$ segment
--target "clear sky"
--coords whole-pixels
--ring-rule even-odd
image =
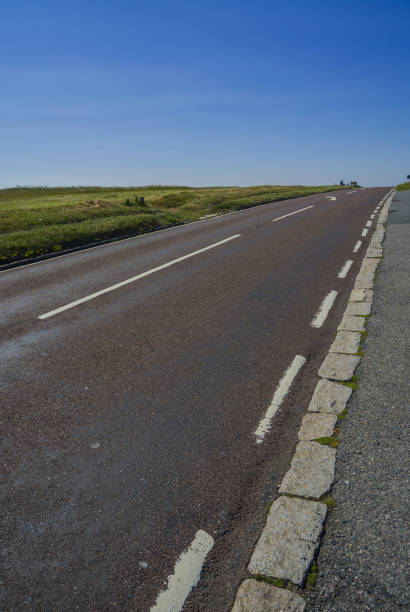
[[[52,1],[14,0],[1,5],[2,33],[0,39],[0,186],[29,185],[129,185],[164,184],[215,185],[276,184],[326,184],[354,178],[367,185],[388,185],[403,181],[410,170],[410,0],[252,0],[110,0]]]

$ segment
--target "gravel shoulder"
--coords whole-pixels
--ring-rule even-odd
[[[314,589],[307,592],[307,610],[333,611],[372,610],[397,610],[410,608],[410,595],[407,578],[409,568],[407,546],[409,538],[408,515],[408,475],[410,471],[408,448],[409,435],[408,414],[408,399],[410,395],[409,373],[410,251],[410,192],[397,192],[394,197],[388,219],[386,239],[384,243],[384,255],[376,280],[372,313],[369,320],[363,360],[356,372],[359,384],[350,401],[346,418],[341,422],[339,438],[341,442],[337,453],[336,476],[332,494],[337,506],[329,514],[318,560],[319,571]]]

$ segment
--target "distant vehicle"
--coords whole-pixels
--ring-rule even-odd
[[[357,181],[351,181],[350,184],[351,187],[357,187],[358,184]]]

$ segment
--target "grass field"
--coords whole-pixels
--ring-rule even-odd
[[[410,188],[410,182],[406,182],[406,183],[399,184],[396,189],[399,191],[404,190],[409,190]]]
[[[181,186],[160,186],[109,188],[95,187],[71,187],[39,188],[21,187],[0,190],[0,263],[6,263],[49,253],[106,239],[128,235],[133,235],[163,226],[195,220],[203,216],[252,207],[260,204],[338,189],[338,186],[275,186],[267,185],[251,187],[223,187],[193,188]]]

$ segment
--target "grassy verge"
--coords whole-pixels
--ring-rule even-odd
[[[396,189],[398,190],[396,191],[406,190],[410,190],[410,182],[406,182],[406,183],[399,184]]]
[[[106,239],[141,233],[166,225],[195,220],[205,215],[243,209],[270,202],[335,190],[338,186],[268,186],[253,187],[195,188],[179,186],[158,186],[113,188],[91,187],[21,188],[0,190],[0,264],[37,256]]]

